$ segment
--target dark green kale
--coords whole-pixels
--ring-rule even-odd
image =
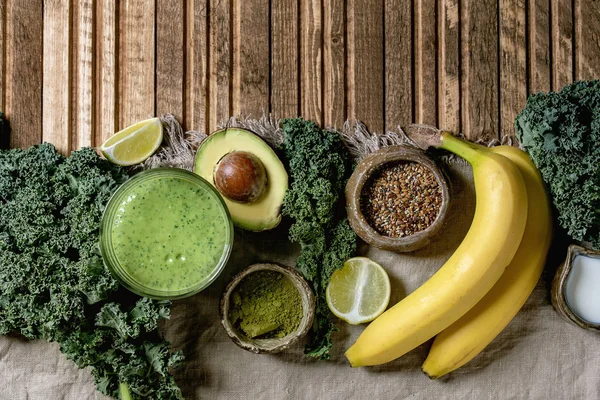
[[[0,150],[0,334],[18,332],[30,339],[38,338],[58,342],[63,353],[81,368],[90,366],[98,388],[104,394],[117,397],[120,384],[127,385],[133,398],[181,399],[181,393],[167,369],[177,364],[182,357],[179,353],[169,354],[169,343],[158,338],[157,327],[159,318],[169,318],[170,304],[137,297],[118,290],[118,283],[104,266],[98,247],[100,219],[109,198],[116,188],[128,178],[126,171],[103,160],[90,148],[77,151],[67,158],[61,157],[49,143],[23,150]]]
[[[515,125],[517,136],[541,173],[550,190],[553,203],[558,213],[559,224],[575,239],[589,241],[595,249],[600,249],[600,80],[579,81],[565,87],[559,92],[541,93],[530,96],[525,107],[516,118]]]
[[[346,183],[352,171],[351,161],[348,150],[337,133],[321,129],[313,122],[296,118],[283,120],[285,139],[283,147],[289,166],[290,186],[284,199],[282,213],[293,220],[289,235],[290,240],[301,245],[301,253],[295,264],[312,286],[317,298],[315,322],[305,351],[308,355],[322,359],[328,359],[331,346],[331,335],[334,330],[332,315],[328,308],[325,297],[326,288],[333,272],[342,267],[344,261],[352,256],[356,250],[357,237],[348,224],[344,210],[344,192]]]

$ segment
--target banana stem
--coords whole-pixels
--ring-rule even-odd
[[[438,147],[447,150],[459,156],[467,161],[472,165],[479,157],[482,149],[477,149],[468,142],[455,137],[448,132],[443,132],[441,135],[441,145]]]

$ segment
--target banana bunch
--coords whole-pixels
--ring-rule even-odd
[[[382,364],[397,358],[437,335],[422,370],[432,378],[437,378],[467,363],[489,344],[513,318],[525,302],[541,275],[551,238],[551,220],[550,207],[540,174],[524,152],[509,146],[501,146],[490,149],[460,140],[447,133],[442,133],[440,137],[430,143],[455,153],[469,162],[473,168],[476,196],[475,215],[470,228],[462,243],[446,263],[424,284],[370,324],[345,354],[352,367]]]
[[[512,161],[519,169],[524,179],[527,188],[528,206],[528,213],[525,231],[517,252],[501,277],[491,290],[477,304],[455,323],[436,336],[422,370],[432,379],[440,377],[464,365],[476,356],[508,325],[525,303],[538,281],[543,271],[552,235],[552,221],[551,208],[540,173],[525,152],[510,146],[500,146],[491,149],[492,152],[503,155]]]

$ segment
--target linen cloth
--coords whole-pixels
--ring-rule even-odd
[[[467,365],[437,381],[431,381],[419,370],[430,346],[428,342],[397,360],[381,366],[352,369],[342,355],[364,328],[338,321],[331,361],[315,361],[303,355],[301,344],[277,355],[256,355],[238,348],[226,335],[219,321],[219,299],[228,281],[239,271],[252,263],[271,261],[293,266],[299,248],[286,240],[288,226],[281,226],[272,231],[258,234],[236,230],[234,250],[227,267],[215,283],[198,295],[174,302],[171,319],[161,325],[161,331],[176,349],[182,349],[187,357],[184,366],[173,373],[186,399],[540,399],[600,399],[600,336],[566,323],[553,310],[549,300],[550,281],[566,250],[566,243],[554,243],[544,275],[522,310],[503,332],[478,356]],[[80,370],[60,353],[57,345],[39,341],[28,341],[16,336],[0,337],[0,400],[68,400],[107,399],[96,391],[89,370]],[[379,250],[362,243],[358,252],[380,263],[389,272],[392,288],[391,306],[414,290],[436,271],[460,243],[471,223],[475,200],[471,168],[459,159],[451,159],[444,165],[451,184],[452,204],[447,223],[436,240],[427,247],[414,253],[402,254]]]

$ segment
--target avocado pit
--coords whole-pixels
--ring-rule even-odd
[[[194,168],[194,172],[216,187],[226,204],[234,224],[238,227],[250,231],[259,232],[275,228],[281,221],[281,210],[285,194],[288,188],[288,176],[285,167],[273,149],[261,138],[250,131],[238,128],[228,128],[211,133],[202,143],[197,150]]]
[[[215,185],[219,192],[230,200],[242,203],[252,203],[261,197],[265,191],[267,186],[267,176],[264,165],[256,156],[251,153],[243,151],[234,151],[224,156],[219,162],[215,168],[214,181]]]

